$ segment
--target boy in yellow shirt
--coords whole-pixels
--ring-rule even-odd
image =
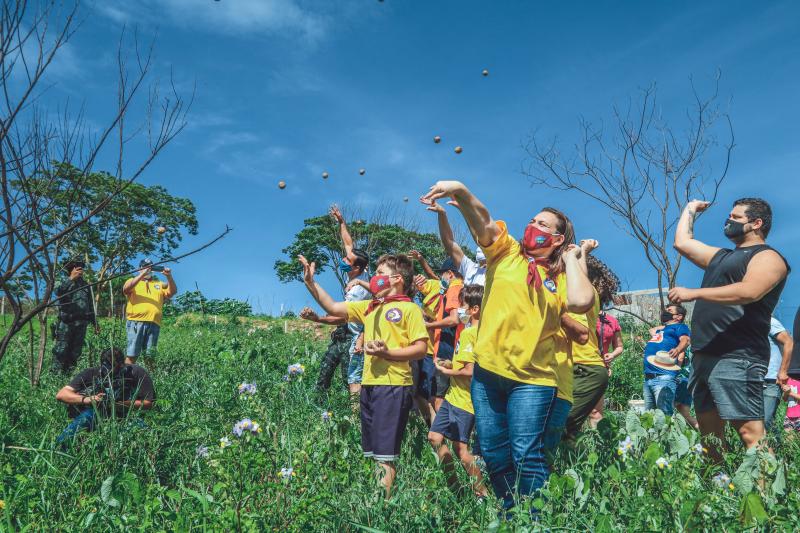
[[[468,285],[463,288],[459,298],[461,306],[458,310],[459,320],[468,321],[468,325],[462,330],[452,362],[442,359],[435,359],[437,370],[450,378],[450,386],[434,420],[428,436],[429,441],[434,448],[448,475],[448,483],[451,488],[456,487],[457,479],[453,466],[453,459],[451,451],[444,443],[445,438],[451,442],[457,456],[470,476],[474,480],[473,489],[477,496],[484,496],[488,493],[482,482],[482,475],[480,469],[475,463],[475,458],[470,452],[468,445],[475,421],[470,389],[475,356],[473,350],[477,337],[484,287],[479,285]]]
[[[362,448],[364,455],[375,459],[383,471],[382,483],[388,499],[396,474],[395,460],[399,457],[401,443],[412,403],[412,375],[409,362],[424,357],[429,339],[420,308],[412,302],[408,294],[412,286],[413,268],[410,259],[403,255],[385,255],[378,258],[375,274],[370,280],[370,290],[374,298],[370,301],[336,302],[314,281],[315,263],[310,264],[302,255],[298,257],[304,269],[304,283],[313,297],[328,314],[364,325],[364,343],[365,355],[360,400],[361,414]]]

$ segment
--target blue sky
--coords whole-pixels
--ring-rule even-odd
[[[716,70],[721,68],[720,101],[732,118],[737,141],[730,173],[716,206],[698,222],[697,235],[711,244],[725,245],[721,225],[734,198],[760,194],[773,204],[776,222],[770,240],[796,268],[800,265],[793,209],[800,195],[797,174],[799,163],[800,34],[795,30],[800,8],[795,2],[606,2],[360,1],[312,2],[296,0],[145,0],[136,2],[105,0],[82,4],[83,25],[52,68],[47,99],[85,103],[87,120],[103,125],[114,104],[114,55],[122,26],[138,27],[143,40],[156,37],[155,77],[165,80],[171,71],[181,91],[197,88],[188,127],[145,173],[142,183],[165,185],[173,194],[190,197],[198,208],[200,236],[184,240],[186,250],[220,232],[228,223],[235,231],[217,246],[176,266],[176,278],[182,290],[198,285],[208,296],[248,298],[259,311],[277,313],[282,305],[296,310],[311,301],[300,284],[279,284],[271,266],[306,218],[323,213],[332,202],[357,204],[365,211],[388,200],[432,231],[436,220],[414,201],[437,179],[461,179],[517,233],[541,205],[557,205],[573,217],[579,237],[596,237],[602,242],[598,255],[612,266],[630,289],[653,288],[655,280],[636,244],[616,227],[607,212],[579,195],[532,186],[519,170],[524,154],[520,144],[534,128],[546,136],[558,135],[566,147],[578,138],[578,117],[610,123],[612,104],[623,104],[640,88],[657,82],[662,113],[677,120],[691,99],[690,75],[705,92]],[[800,301],[800,283],[791,280],[779,312],[787,320]],[[687,264],[679,280],[690,287],[700,283],[701,271]],[[283,192],[275,186],[281,178],[289,185]],[[440,146],[430,141],[435,134],[444,137]],[[452,152],[456,144],[465,147],[461,156]],[[325,182],[319,176],[324,169],[332,176]]]

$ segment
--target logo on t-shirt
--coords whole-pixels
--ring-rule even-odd
[[[548,279],[544,280],[543,285],[552,293],[556,293],[557,289],[557,285],[556,284],[553,280],[548,278]]]
[[[161,290],[161,285],[159,284],[155,284],[154,287],[155,290]]]
[[[390,308],[385,314],[385,319],[390,322],[395,323],[399,322],[402,318],[402,311],[398,308]]]
[[[664,338],[664,334],[663,329],[658,331],[651,337],[651,339],[647,342],[659,343],[663,342]]]

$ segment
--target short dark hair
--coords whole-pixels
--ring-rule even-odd
[[[403,292],[409,296],[413,295],[413,277],[414,273],[412,260],[407,256],[400,254],[384,254],[377,259],[376,267],[385,264],[393,273],[402,277],[403,281]]]
[[[742,205],[745,206],[745,214],[749,222],[753,222],[757,219],[762,219],[762,226],[760,230],[765,239],[771,230],[772,220],[772,212],[771,207],[766,200],[759,198],[751,198],[747,197],[736,200],[733,205],[734,207]]]
[[[682,321],[685,321],[687,315],[687,311],[685,307],[681,305],[673,303],[669,303],[666,307],[674,307],[676,310],[676,314],[683,316]]]
[[[106,349],[102,352],[100,358],[101,364],[107,364],[111,366],[124,360],[124,355],[121,349],[115,347]]]
[[[355,260],[351,266],[355,267],[359,267],[363,270],[366,270],[369,263],[369,255],[364,251],[360,249],[353,249],[352,252],[355,256]]]
[[[480,307],[481,305],[484,292],[484,288],[482,285],[472,284],[465,285],[459,295],[460,301],[470,307],[476,306]]]

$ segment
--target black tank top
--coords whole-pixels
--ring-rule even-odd
[[[721,357],[738,358],[767,363],[770,355],[770,348],[768,338],[770,327],[770,317],[777,304],[786,282],[786,277],[759,301],[743,305],[725,305],[698,300],[694,308],[692,324],[692,351]],[[721,249],[714,256],[706,269],[701,288],[719,287],[743,281],[749,263],[754,256],[762,251],[774,249],[765,244],[733,249]]]

